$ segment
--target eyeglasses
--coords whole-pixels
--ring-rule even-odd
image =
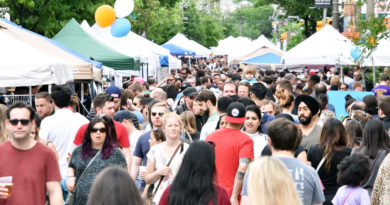
[[[175,79],[167,79],[167,81],[173,81]]]
[[[99,131],[101,133],[105,133],[106,132],[106,128],[91,128],[91,132],[94,133],[98,132]]]
[[[30,121],[29,119],[23,119],[19,120],[17,119],[13,119],[8,121],[12,124],[11,125],[15,126],[18,125],[19,121],[22,125],[28,125]]]
[[[161,112],[159,113],[153,112],[151,113],[154,118],[157,114],[161,117],[165,114]]]

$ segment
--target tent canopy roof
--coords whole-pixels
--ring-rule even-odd
[[[192,51],[181,47],[173,44],[164,44],[161,46],[171,51],[170,52],[170,53],[176,55],[188,55],[192,56],[197,54],[196,53]]]
[[[252,58],[242,62],[242,63],[251,64],[260,64],[258,65],[265,64],[280,64],[281,60],[281,56],[275,54],[271,52],[267,52],[269,53]]]
[[[82,29],[75,19],[71,19],[65,27],[61,29],[61,31],[54,36],[53,39],[58,42],[82,54],[87,57],[89,57],[101,62],[106,66],[110,67],[116,70],[139,70],[139,59],[124,55],[101,43]]]
[[[285,62],[286,65],[333,65],[337,64],[346,65],[354,65],[355,63],[350,55],[350,51],[353,46],[352,42],[345,37],[332,27],[333,26],[328,25],[319,31],[314,34],[293,48],[288,51],[282,58]]]

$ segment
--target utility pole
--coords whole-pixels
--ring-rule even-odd
[[[239,26],[240,32],[240,36],[242,36],[242,30],[243,20],[243,16],[240,16],[240,28]]]
[[[332,5],[333,6],[332,13],[332,20],[333,24],[332,22],[334,28],[337,29],[338,29],[339,12],[338,9],[339,4],[338,0],[333,0]]]

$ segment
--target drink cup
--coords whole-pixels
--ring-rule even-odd
[[[0,198],[7,198],[11,196],[12,192],[13,183],[12,182],[12,176],[9,176],[5,177],[0,177],[0,187],[2,188],[6,188],[7,190],[7,194],[5,195],[0,195]]]

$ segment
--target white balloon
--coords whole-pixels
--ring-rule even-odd
[[[122,18],[127,16],[130,15],[134,8],[134,4],[133,0],[116,0],[115,5],[114,3],[114,8],[116,15],[118,18]]]

